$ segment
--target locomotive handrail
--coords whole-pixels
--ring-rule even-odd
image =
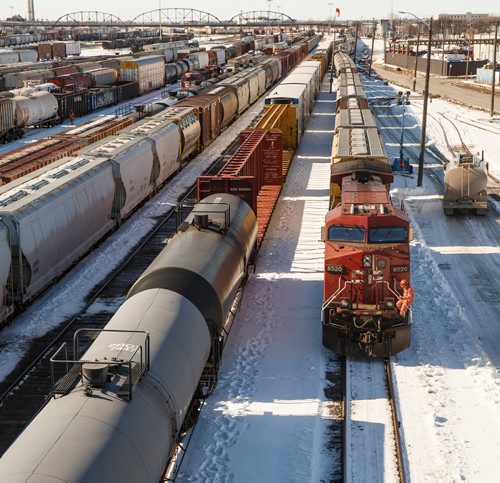
[[[323,303],[322,310],[324,310],[336,297],[336,296],[344,291],[348,283],[351,283],[347,280],[346,280],[343,287],[341,289],[340,287],[341,283],[341,279],[339,279],[339,287],[336,292],[335,292]]]

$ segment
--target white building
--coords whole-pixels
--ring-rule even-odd
[[[464,14],[439,14],[437,21],[456,21],[463,22],[461,21],[469,22],[481,20],[486,20],[492,16],[491,14],[483,13],[476,13],[468,12]]]

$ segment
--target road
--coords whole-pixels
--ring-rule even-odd
[[[490,112],[491,96],[489,93],[485,93],[463,87],[459,87],[453,84],[457,82],[457,79],[451,78],[447,78],[431,77],[429,90],[431,95],[437,96],[465,105]],[[384,79],[402,86],[411,90],[413,86],[412,78],[413,74],[409,75],[407,71],[396,72],[391,70],[386,70],[381,64],[374,64],[373,69]],[[425,79],[422,75],[417,77],[416,90],[422,92],[424,88]],[[496,95],[495,106],[495,113],[500,115],[500,100]]]

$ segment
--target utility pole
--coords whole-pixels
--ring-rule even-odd
[[[467,52],[466,71],[466,80],[468,79],[469,67],[470,53],[470,49],[471,33],[470,24],[466,34],[467,36]]]
[[[384,58],[384,64],[386,64],[387,49],[386,45],[387,37],[387,28],[383,28],[383,39],[384,45],[383,47],[384,51],[384,55],[383,60]]]
[[[354,52],[353,59],[354,63],[356,63],[357,49],[358,36],[359,26],[359,21],[356,25],[355,35]]]
[[[443,28],[442,33],[442,37],[443,35],[442,42],[442,51],[441,70],[441,75],[444,76],[446,75],[446,71],[444,67],[444,62],[445,50],[444,45],[445,47],[445,31]]]
[[[417,75],[418,67],[418,54],[419,50],[420,30],[420,25],[421,24],[417,23],[417,40],[415,56],[414,74],[413,79],[413,92],[417,91],[416,90]]]
[[[371,72],[373,56],[374,46],[375,37],[377,22],[374,18],[373,24],[372,41],[371,47],[370,60],[369,71],[368,76],[371,77]]]
[[[491,97],[491,101],[490,116],[493,117],[494,115],[495,94],[496,66],[497,43],[498,35],[498,22],[496,22],[495,27],[494,47],[493,58],[493,66],[492,73],[493,75],[492,80]]]
[[[419,166],[417,182],[417,187],[422,187],[423,183],[424,155],[425,151],[426,124],[427,118],[427,109],[429,93],[430,68],[431,60],[432,38],[432,27],[433,19],[431,16],[428,28],[429,28],[428,46],[427,55],[426,73],[425,84],[423,108],[422,122],[420,143]]]

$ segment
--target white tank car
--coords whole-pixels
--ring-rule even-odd
[[[488,177],[486,164],[483,160],[468,154],[461,154],[449,162],[445,169],[443,205],[445,215],[451,215],[457,212],[466,211],[475,211],[476,214],[483,215],[487,212],[487,181]]]
[[[41,125],[49,121],[54,121],[54,125],[58,118],[58,105],[57,100],[54,95],[49,92],[44,91],[40,91],[27,96],[17,96],[13,98],[16,104],[16,124],[18,128]]]
[[[208,381],[200,380],[204,371],[217,366],[222,345],[224,324],[229,314],[234,295],[244,275],[257,236],[257,221],[254,213],[246,203],[233,195],[217,194],[208,197],[194,207],[194,211],[179,228],[177,233],[130,290],[127,299],[83,356],[76,349],[74,364],[68,373],[63,348],[52,358],[58,360],[53,365],[57,381],[53,391],[55,395],[0,459],[0,483],[47,482],[95,483],[100,482],[145,483],[159,481],[174,447],[193,399],[208,394]],[[75,340],[80,340],[90,333],[84,328]],[[211,381],[216,380],[216,372],[208,374]]]

